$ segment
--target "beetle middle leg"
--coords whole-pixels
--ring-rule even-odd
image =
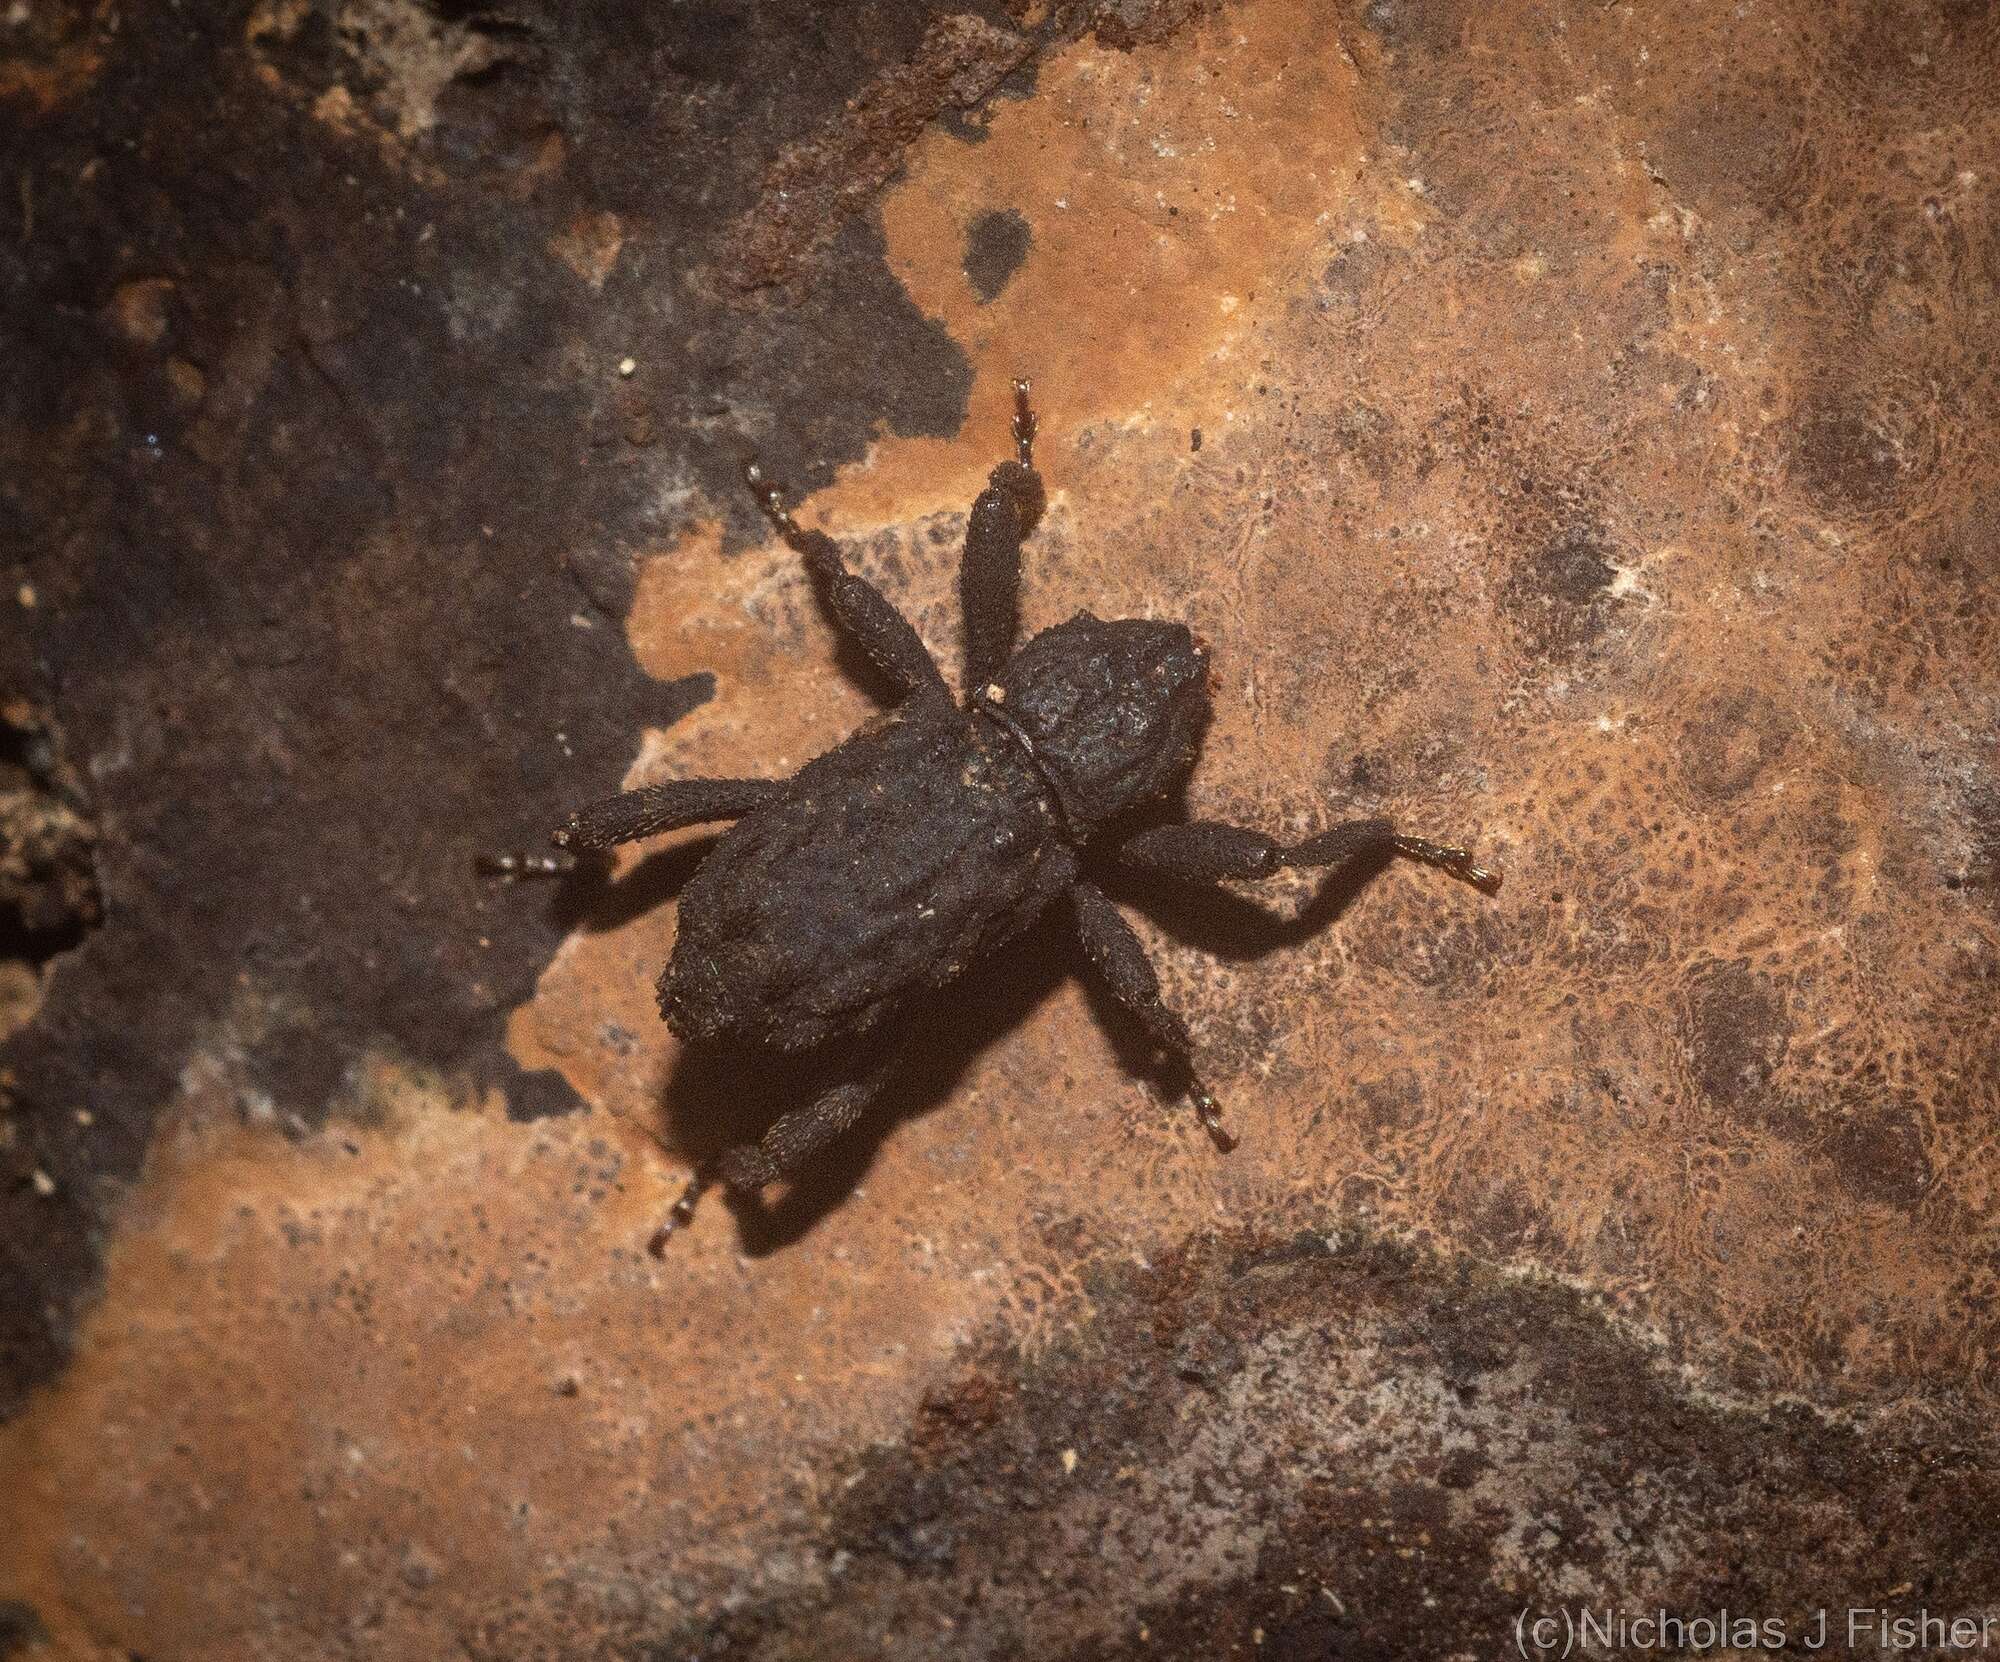
[[[1045,510],[1045,491],[1032,459],[1037,422],[1029,401],[1030,384],[1024,378],[1014,380],[1015,410],[1012,427],[1017,457],[994,468],[969,517],[960,574],[965,643],[963,688],[969,698],[983,690],[1012,652],[1018,630],[1018,597],[1021,548]]]
[[[1500,887],[1501,875],[1478,865],[1468,850],[1397,832],[1393,822],[1378,819],[1343,823],[1296,844],[1286,845],[1260,831],[1205,820],[1149,828],[1126,841],[1118,850],[1118,862],[1133,869],[1192,882],[1262,878],[1288,867],[1336,867],[1360,856],[1399,854],[1434,866],[1490,894]]]
[[[1181,1018],[1164,1003],[1155,971],[1139,939],[1112,902],[1094,883],[1079,879],[1069,890],[1081,942],[1115,996],[1141,1023],[1182,1072],[1199,1119],[1220,1151],[1228,1152],[1236,1143],[1221,1123],[1218,1103],[1193,1066],[1191,1036]]]
[[[665,781],[627,791],[579,810],[551,835],[555,853],[534,855],[505,854],[481,856],[481,869],[498,876],[562,876],[575,869],[578,855],[697,824],[738,819],[784,796],[790,783],[782,780],[697,778]]]
[[[900,694],[949,700],[949,691],[942,674],[913,626],[875,585],[849,570],[835,540],[824,532],[804,529],[792,518],[777,487],[767,480],[758,461],[746,464],[745,477],[767,519],[805,563],[840,627],[860,646],[873,664],[894,684]]]

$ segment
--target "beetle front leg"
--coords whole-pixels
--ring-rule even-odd
[[[1398,854],[1430,864],[1491,895],[1499,889],[1502,875],[1478,865],[1468,850],[1400,833],[1388,819],[1346,822],[1296,844],[1286,845],[1264,833],[1216,822],[1199,821],[1158,826],[1135,835],[1118,849],[1118,860],[1129,868],[1192,882],[1264,878],[1284,868],[1337,867],[1362,856]]]
[[[949,699],[949,690],[940,671],[913,626],[873,584],[849,570],[836,542],[824,532],[806,530],[792,518],[777,487],[768,481],[757,461],[747,463],[744,475],[766,517],[791,549],[800,554],[838,623],[902,695]]]
[[[1016,403],[1013,430],[1018,459],[996,466],[970,512],[961,564],[960,583],[964,625],[964,689],[969,698],[981,693],[1011,654],[1018,629],[1018,595],[1021,547],[1043,514],[1046,498],[1042,482],[1032,463],[1032,449],[1037,423],[1029,402],[1029,382],[1019,378],[1013,383]]]
[[[555,853],[531,855],[505,854],[479,856],[479,867],[492,876],[564,876],[575,869],[578,855],[697,824],[738,819],[781,798],[789,788],[789,781],[750,779],[687,779],[665,781],[631,790],[581,809],[550,835]]]
[[[1139,939],[1112,902],[1095,884],[1079,879],[1069,890],[1081,943],[1118,1001],[1141,1022],[1157,1045],[1167,1053],[1183,1073],[1199,1118],[1220,1152],[1230,1152],[1236,1142],[1221,1123],[1218,1103],[1193,1066],[1191,1036],[1181,1018],[1164,1003],[1155,971]]]

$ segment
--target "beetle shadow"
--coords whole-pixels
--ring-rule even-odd
[[[1031,1016],[1083,962],[1059,905],[1006,948],[903,1016],[910,1037],[881,1093],[853,1125],[806,1159],[771,1199],[715,1189],[736,1218],[741,1251],[762,1258],[794,1243],[854,1194],[892,1131],[948,1103],[977,1058]],[[692,1046],[683,1050],[663,1091],[664,1144],[698,1166],[728,1148],[757,1140],[781,1114],[828,1088],[830,1057],[823,1051],[793,1056]]]
[[[794,1243],[854,1194],[893,1129],[946,1105],[980,1055],[1030,1018],[1071,974],[1082,980],[1090,1007],[1135,1091],[1149,1090],[1164,1113],[1183,1108],[1179,1071],[1161,1058],[1145,1030],[1089,968],[1066,904],[1059,900],[1019,938],[904,1015],[912,1038],[879,1096],[853,1125],[807,1159],[771,1199],[715,1189],[735,1217],[742,1252],[764,1257]],[[785,1112],[816,1095],[838,1078],[839,1056],[685,1047],[665,1084],[660,1107],[661,1140],[674,1154],[699,1166],[738,1144],[754,1142]],[[1169,937],[1223,961],[1244,961],[1305,940],[1337,921],[1395,856],[1366,857],[1328,873],[1304,905],[1289,916],[1232,890],[1111,868],[1092,874],[1112,899],[1152,917]],[[548,902],[551,920],[563,930],[608,931],[674,901],[714,846],[718,832],[651,853],[614,881],[604,865],[586,865],[561,883]]]
[[[894,1129],[948,1104],[978,1057],[1036,1013],[1070,975],[1081,979],[1089,1004],[1135,1094],[1134,1111],[1176,1114],[1187,1109],[1180,1070],[1160,1056],[1143,1026],[1090,970],[1065,903],[1057,902],[1019,939],[905,1016],[915,1034],[881,1094],[854,1125],[812,1155],[771,1199],[716,1190],[736,1219],[741,1251],[753,1258],[770,1255],[798,1241],[853,1194]],[[755,1141],[783,1113],[827,1087],[826,1055],[786,1056],[692,1048],[684,1050],[663,1092],[664,1141],[675,1153],[698,1164],[739,1143]],[[1173,937],[1224,960],[1246,960],[1309,937],[1337,920],[1390,860],[1371,858],[1329,874],[1306,905],[1290,918],[1216,887],[1175,884],[1130,873],[1111,890],[1119,900],[1155,915]]]
[[[585,858],[556,884],[547,901],[544,913],[551,925],[565,935],[576,930],[591,934],[607,932],[674,902],[719,839],[722,827],[714,832],[647,854],[621,877],[611,878],[608,857]]]
[[[1283,947],[1299,945],[1334,925],[1354,906],[1370,883],[1399,859],[1393,852],[1359,856],[1328,872],[1297,909],[1288,913],[1221,884],[1188,882],[1116,868],[1095,879],[1113,900],[1146,914],[1171,938],[1227,963],[1257,959]]]
[[[1114,868],[1092,877],[1116,903],[1148,916],[1172,939],[1221,962],[1244,962],[1306,940],[1338,921],[1357,900],[1370,881],[1395,859],[1369,856],[1328,873],[1304,904],[1289,915],[1218,885],[1190,883]],[[1088,1003],[1125,1073],[1152,1092],[1162,1111],[1171,1114],[1191,1112],[1185,1071],[1162,1055],[1142,1023],[1120,1003],[1101,977],[1084,965],[1082,979]],[[1201,1057],[1192,1058],[1195,1071],[1200,1073]]]

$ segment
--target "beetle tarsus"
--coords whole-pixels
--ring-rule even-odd
[[[1020,465],[1025,468],[1031,468],[1033,447],[1039,424],[1030,404],[1031,382],[1025,377],[1017,377],[1012,381],[1015,403],[1015,411],[1012,422],[1012,432]]]
[[[1228,1154],[1236,1148],[1238,1139],[1222,1124],[1219,1104],[1207,1087],[1198,1077],[1190,1076],[1189,1092],[1199,1118],[1219,1153]]]
[[[675,1232],[691,1222],[701,1196],[711,1184],[712,1179],[706,1172],[697,1172],[690,1180],[662,1223],[648,1240],[648,1251],[654,1258],[663,1258],[669,1241]]]
[[[777,529],[789,539],[798,529],[783,501],[782,491],[767,479],[758,460],[754,457],[745,462],[744,477],[761,510]]]
[[[577,868],[577,857],[558,844],[556,852],[544,854],[522,854],[512,853],[482,854],[475,857],[475,868],[484,875],[508,880],[567,877]]]
[[[1502,873],[1478,866],[1469,850],[1460,847],[1440,844],[1422,838],[1399,835],[1393,840],[1397,852],[1432,865],[1488,894],[1497,893],[1502,881]]]

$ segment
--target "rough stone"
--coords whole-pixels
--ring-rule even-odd
[[[19,134],[0,193],[0,513],[9,523],[0,691],[60,742],[12,782],[68,814],[55,869],[94,882],[102,917],[15,958],[0,1068],[1,1654],[517,1657],[1497,1654],[1525,1604],[1803,1619],[1819,1605],[1978,1613],[1991,1595],[2000,1092],[2000,455],[1993,9],[1915,0],[1665,8],[1565,0],[992,7],[573,8],[286,0],[235,13],[35,3],[0,41],[0,101]],[[1243,1142],[1226,1161],[1143,1080],[1144,1047],[1084,984],[1054,923],[982,974],[878,1114],[766,1209],[708,1209],[657,1264],[642,1245],[684,1179],[687,1128],[783,1103],[788,1080],[732,1078],[676,1053],[650,999],[700,833],[628,855],[601,891],[486,888],[470,867],[628,779],[792,770],[867,716],[792,556],[767,541],[738,473],[753,449],[956,663],[955,548],[1023,372],[1035,379],[1051,508],[1026,560],[1029,626],[1092,610],[1184,619],[1208,641],[1223,688],[1189,806],[1291,835],[1376,812],[1475,846],[1508,877],[1494,901],[1412,869],[1191,895],[1120,886]]]

